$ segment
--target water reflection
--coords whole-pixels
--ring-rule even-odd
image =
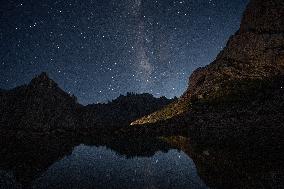
[[[166,141],[159,138],[153,138],[145,137],[137,138],[105,137],[80,137],[71,133],[43,135],[31,133],[6,133],[1,137],[0,164],[0,188],[189,188],[207,188],[198,176],[197,171],[193,162],[188,155]]]
[[[35,181],[34,187],[38,188],[122,188],[194,188],[206,188],[205,184],[199,178],[193,161],[183,152],[176,150],[169,150],[167,153],[159,151],[155,153],[152,157],[142,157],[126,158],[126,156],[122,156],[111,150],[104,147],[99,147],[79,145],[74,150],[70,156],[68,156],[52,165],[40,178]]]
[[[208,140],[200,140],[179,136],[152,138],[143,136],[137,138],[112,136],[85,137],[79,136],[75,133],[56,133],[45,135],[30,133],[11,133],[5,132],[2,136],[0,130],[0,189],[15,188],[111,188],[206,188],[204,181],[209,188],[280,188],[284,186],[283,161],[283,156],[278,145],[267,143],[245,149],[240,145],[230,146],[225,148],[223,144],[201,143]]]
[[[246,188],[253,189],[261,189],[272,188],[279,189],[284,187],[284,173],[283,154],[281,152],[279,143],[272,143],[244,145],[230,145],[226,148],[224,144],[220,145],[217,143],[206,143],[206,140],[195,139],[178,136],[164,137],[163,140],[174,146],[176,146],[192,158],[197,168],[199,176],[201,177],[208,187],[212,188],[225,189],[229,188],[232,189]]]

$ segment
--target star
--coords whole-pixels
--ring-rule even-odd
[[[238,29],[240,20],[248,0],[225,0],[220,3],[214,0],[209,0],[204,3],[197,1],[156,1],[127,0],[122,3],[118,1],[103,1],[99,3],[95,1],[53,1],[47,0],[46,3],[35,3],[19,1],[15,4],[10,0],[1,5],[2,15],[0,25],[0,38],[1,42],[0,49],[1,62],[0,67],[0,89],[12,88],[26,83],[40,72],[45,71],[65,90],[77,96],[79,103],[86,104],[97,102],[105,102],[129,91],[140,93],[146,92],[154,93],[156,97],[163,96],[170,98],[181,95],[186,89],[189,75],[196,69],[212,62],[223,47],[230,35]],[[10,10],[16,5],[14,12]],[[94,91],[98,91],[97,95],[93,95]]]

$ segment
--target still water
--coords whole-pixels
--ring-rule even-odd
[[[82,144],[83,145],[76,146],[71,154],[66,156],[62,159],[52,165],[32,183],[32,188],[132,188],[188,188],[195,189],[208,188],[199,177],[195,166],[192,160],[183,152],[173,149],[166,152],[157,151],[152,157],[135,157],[127,158],[126,156],[120,155],[106,147],[87,146]]]
[[[248,149],[249,151],[230,149],[217,149],[210,146],[192,144],[190,139],[182,136],[152,138],[98,137],[77,137],[73,135],[50,135],[46,136],[27,134],[12,134],[0,138],[0,189],[60,189],[71,188],[76,189],[101,188],[126,189],[130,188],[157,189],[204,189],[209,187],[223,189],[232,188],[236,189],[243,188],[283,188],[283,156],[275,149],[268,151]]]

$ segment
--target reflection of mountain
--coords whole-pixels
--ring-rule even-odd
[[[80,144],[84,144],[92,146],[105,146],[119,154],[131,158],[137,156],[149,157],[154,155],[158,151],[162,151],[166,152],[173,147],[168,144],[160,140],[153,138],[132,138],[125,139],[123,138],[108,138],[106,137],[102,138],[86,137],[82,138],[73,133],[55,133],[48,135],[43,135],[39,133],[23,132],[9,132],[5,131],[0,133],[1,138],[0,149],[0,170],[4,170],[10,172],[15,176],[16,180],[24,186],[28,188],[32,181],[34,180],[50,166],[65,156],[70,155],[74,147]],[[2,176],[0,175],[0,181]],[[2,187],[0,183],[0,188]]]
[[[68,140],[64,137],[59,137],[50,135],[48,136],[41,135],[37,133],[28,133],[22,132],[20,133],[4,131],[6,132],[1,132],[0,169],[3,170],[11,171],[14,175],[17,181],[21,183],[25,187],[29,188],[29,184],[38,176],[56,161],[71,153],[74,145],[74,141]]]
[[[252,147],[249,149],[239,149],[239,147],[227,149],[222,146],[214,145],[205,145],[201,143],[196,143],[196,140],[192,140],[188,138],[179,136],[172,137],[166,137],[162,139],[182,150],[192,158],[196,165],[200,176],[210,188],[223,188],[225,189],[230,188],[234,189],[245,188],[249,189],[270,188],[282,188],[284,185],[284,175],[283,171],[284,165],[283,156],[280,151],[273,149],[269,149],[266,151],[262,151],[262,149],[253,149],[257,146]]]
[[[226,149],[223,145],[199,143],[197,140],[193,140],[183,136],[178,136],[154,138],[127,138],[119,137],[109,138],[79,137],[70,133],[56,133],[49,135],[42,135],[38,133],[25,133],[27,132],[15,133],[12,132],[8,133],[1,133],[1,138],[0,165],[0,170],[8,172],[15,176],[17,182],[29,189],[31,183],[36,179],[52,165],[63,158],[70,155],[74,148],[80,144],[84,144],[88,146],[103,146],[126,158],[145,157],[153,157],[158,151],[167,152],[171,149],[177,149],[181,150],[194,160],[200,177],[209,186],[213,188],[275,188],[283,186],[283,171],[284,163],[282,159],[282,154],[274,149],[265,151],[260,150],[254,146],[249,149],[241,149],[237,146],[234,148]],[[168,167],[161,167],[161,169],[168,169]],[[0,181],[2,176],[0,172]]]
[[[148,157],[153,156],[157,151],[161,151],[166,152],[173,147],[169,144],[157,138],[149,137],[144,138],[144,137],[133,138],[129,137],[128,138],[120,137],[112,137],[96,138],[92,137],[93,138],[85,138],[81,141],[86,145],[94,146],[105,146],[110,149],[114,151],[120,155],[125,156],[128,158],[132,158],[137,156]]]
[[[132,188],[139,189],[151,188],[160,189],[180,189],[184,188],[197,189],[208,189],[199,177],[192,161],[185,153],[177,150],[170,150],[167,152],[156,152],[152,157],[140,157],[128,158],[115,154],[115,152],[104,147],[98,147],[92,146],[80,145],[75,147],[71,155],[55,163],[44,172],[41,177],[34,182],[33,186],[37,188],[53,189],[56,188],[76,188],[91,189],[95,188],[102,189],[134,189]]]

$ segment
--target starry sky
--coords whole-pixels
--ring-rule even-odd
[[[36,75],[45,70],[65,91],[78,97],[78,101],[83,104],[105,102],[127,92],[150,93],[157,97],[164,96],[170,98],[181,95],[186,89],[189,75],[197,68],[208,64],[213,61],[219,51],[223,49],[229,37],[238,30],[242,15],[248,0],[114,0],[9,0],[0,2],[0,88],[9,89],[28,82]]]

